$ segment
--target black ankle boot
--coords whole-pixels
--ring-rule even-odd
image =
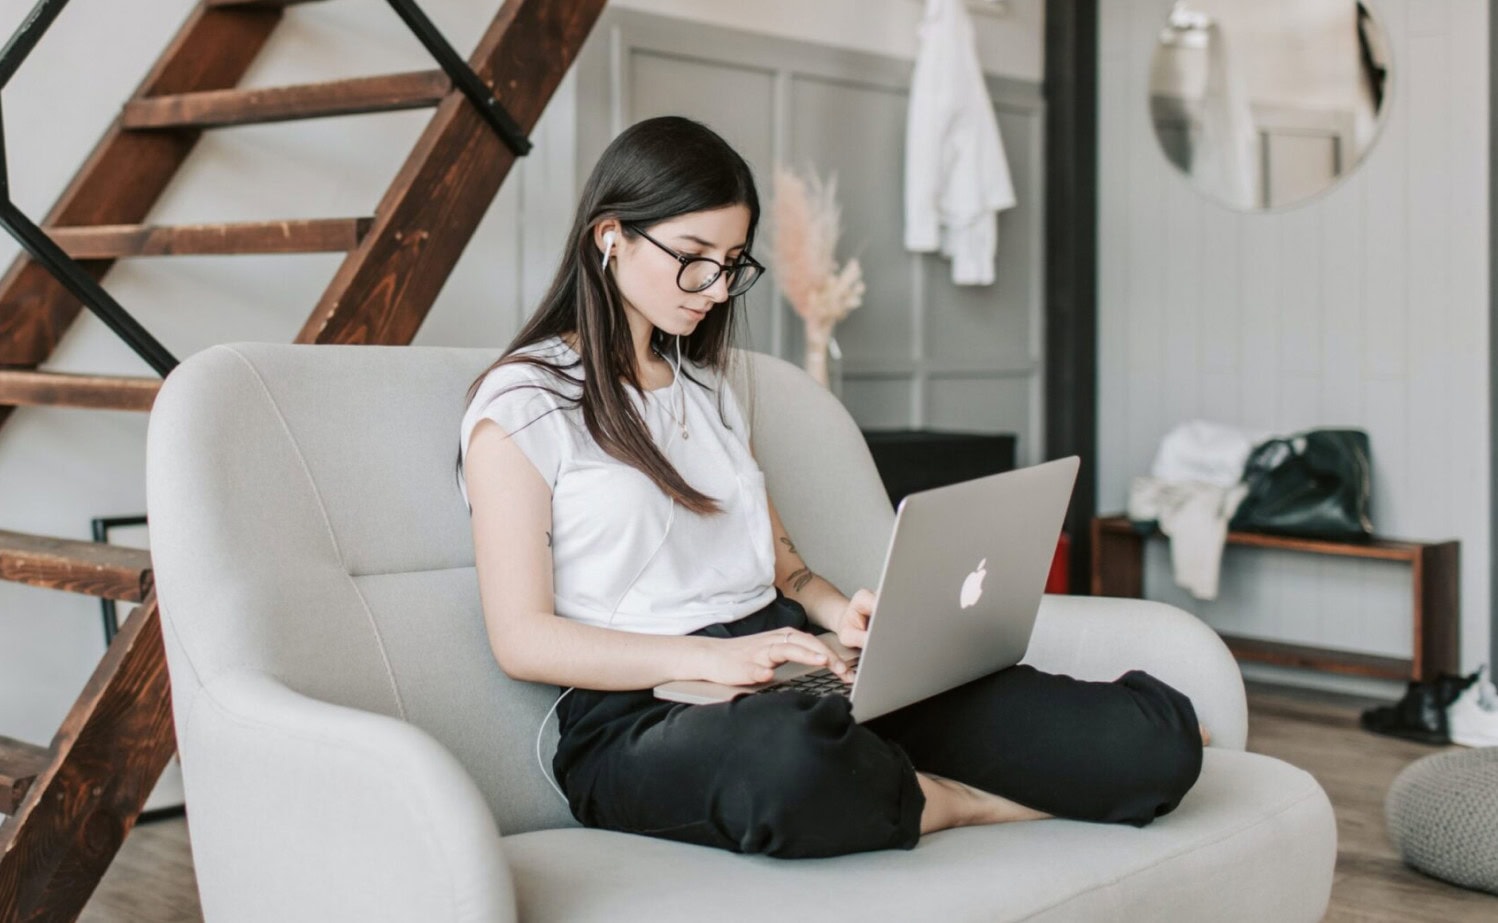
[[[1371,732],[1433,745],[1451,744],[1446,709],[1462,692],[1476,681],[1478,673],[1467,676],[1440,673],[1435,680],[1409,682],[1404,696],[1395,705],[1374,707],[1363,712],[1360,721],[1362,727]]]

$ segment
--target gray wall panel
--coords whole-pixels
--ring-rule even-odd
[[[1043,200],[1038,196],[1020,195],[1016,206],[1000,213],[996,281],[991,287],[954,286],[945,262],[930,258],[925,259],[926,353],[936,360],[971,362],[992,361],[996,356],[1009,365],[1035,362],[1039,352],[1041,317],[1040,267],[1042,234]],[[1040,189],[1043,125],[1037,109],[998,105],[997,111],[1006,154],[1017,189]]]
[[[839,259],[858,256],[868,290],[863,303],[834,332],[845,354],[863,361],[900,360],[911,357],[912,259],[903,251],[903,150],[907,101],[905,94],[880,87],[804,76],[793,79],[790,100],[790,139],[786,161],[796,170],[813,164],[823,177],[836,173],[843,223]]]
[[[862,426],[874,428],[897,429],[907,425],[912,401],[912,381],[907,377],[855,377],[845,379],[841,400]]]
[[[932,427],[940,429],[969,429],[986,432],[1021,432],[1026,421],[1033,416],[1037,386],[1032,376],[1023,374],[1011,377],[961,377],[933,376],[928,382],[929,421]]]

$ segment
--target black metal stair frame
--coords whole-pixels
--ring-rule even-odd
[[[505,144],[518,156],[525,156],[531,149],[531,143],[509,113],[466,61],[461,57],[413,0],[388,0],[389,4],[460,90],[467,96]]]

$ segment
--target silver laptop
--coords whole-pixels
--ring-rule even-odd
[[[698,681],[674,681],[654,688],[658,698],[697,704],[726,701],[741,695],[778,692],[811,685],[811,692],[851,695],[854,720],[865,721],[1018,663],[1026,653],[1080,460],[1073,457],[908,495],[901,501],[882,573],[866,645],[861,652],[843,648],[830,632],[819,636],[845,659],[858,660],[851,688],[824,668],[792,663],[782,664],[769,684],[734,686]]]

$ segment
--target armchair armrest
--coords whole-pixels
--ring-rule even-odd
[[[1045,596],[1024,662],[1044,670],[1090,680],[1111,680],[1132,669],[1143,669],[1190,697],[1201,721],[1211,733],[1213,747],[1242,750],[1247,740],[1247,707],[1241,673],[1229,650],[1213,630],[1191,614],[1162,603],[1134,599],[1063,596]]]
[[[267,674],[242,672],[216,677],[195,696],[188,716],[179,716],[179,738],[191,823],[191,843],[205,918],[210,921],[316,920],[325,921],[515,921],[515,894],[491,811],[471,778],[450,753],[422,730],[397,719],[328,703],[297,693]]]

